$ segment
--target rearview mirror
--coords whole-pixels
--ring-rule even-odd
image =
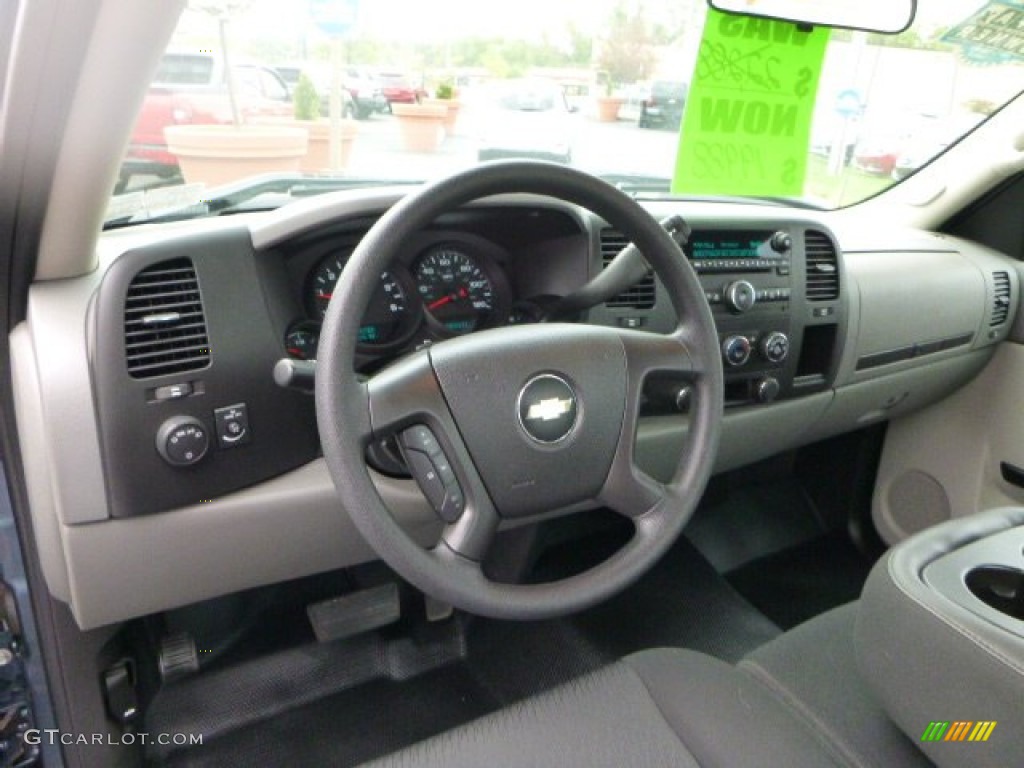
[[[897,34],[907,29],[913,21],[916,11],[916,0],[707,0],[711,8],[729,13],[788,21],[815,26],[846,28],[886,34]]]

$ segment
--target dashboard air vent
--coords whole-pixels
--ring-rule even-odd
[[[201,369],[209,365],[210,355],[209,342],[197,275],[190,259],[183,257],[154,264],[138,273],[129,285],[125,300],[125,347],[128,373],[134,378],[141,379]]]
[[[646,277],[619,295],[607,301],[606,306],[610,308],[651,309],[655,305],[656,293],[655,282],[653,272],[649,272]],[[602,229],[601,234],[601,244],[602,264],[605,268],[629,242],[622,233],[612,229]]]
[[[839,273],[836,247],[826,234],[812,229],[805,232],[806,274],[806,298],[811,301],[823,301],[836,299],[839,295]]]
[[[1008,317],[1011,304],[1011,285],[1008,272],[1003,271],[992,273],[993,287],[993,304],[989,326],[994,327],[1004,324]]]

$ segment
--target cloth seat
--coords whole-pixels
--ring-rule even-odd
[[[784,766],[928,766],[929,762],[889,719],[857,676],[852,645],[855,605],[835,610],[779,637],[734,666],[694,651],[663,649],[639,652],[592,674],[381,759],[373,767],[418,768],[581,766],[596,768],[691,766],[734,768]]]

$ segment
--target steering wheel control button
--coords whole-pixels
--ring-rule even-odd
[[[436,456],[442,454],[442,450],[436,438],[430,429],[424,425],[418,425],[409,428],[403,432],[401,437],[402,445],[408,449],[422,452],[430,456]]]
[[[400,436],[400,445],[408,468],[436,513],[447,523],[454,523],[461,516],[465,505],[463,493],[450,462],[431,430],[426,425],[416,425],[403,431]]]
[[[735,335],[726,338],[722,344],[722,351],[724,360],[730,367],[738,367],[743,365],[749,360],[751,353],[751,345],[750,340],[743,336]]]
[[[531,379],[520,392],[517,403],[519,422],[526,434],[535,441],[542,444],[553,444],[561,442],[569,436],[576,424],[578,413],[578,398],[572,387],[561,377],[551,374],[542,374]]]
[[[251,436],[246,403],[237,404],[217,409],[214,412],[218,442],[219,446],[223,449],[237,447],[249,443]]]
[[[734,313],[743,313],[753,308],[757,300],[757,292],[753,285],[749,282],[745,280],[741,280],[731,283],[726,287],[724,297],[726,306]]]
[[[762,354],[765,359],[772,363],[781,363],[788,357],[790,345],[789,339],[784,333],[775,331],[768,334],[763,338],[760,345]]]
[[[446,491],[444,484],[430,457],[420,451],[408,450],[406,454],[406,460],[410,471],[430,503],[436,510],[440,509],[444,501]]]
[[[158,430],[156,438],[156,448],[161,457],[170,465],[180,467],[195,465],[203,459],[209,450],[210,442],[208,431],[204,423],[195,417],[181,415],[168,418]]]

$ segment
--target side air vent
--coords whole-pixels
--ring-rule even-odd
[[[142,379],[200,369],[208,366],[210,358],[209,342],[197,275],[190,259],[183,257],[154,264],[138,273],[128,288],[125,301],[125,346],[128,373],[134,378]]]
[[[656,289],[653,273],[649,272],[647,277],[635,284],[625,291],[607,302],[606,306],[611,308],[650,309],[654,307],[656,296]],[[601,244],[602,264],[605,268],[629,242],[622,233],[612,229],[603,229],[601,233]]]
[[[839,295],[839,273],[836,247],[826,234],[812,229],[805,232],[806,274],[806,298],[811,301],[823,301],[836,299]]]
[[[1003,271],[992,273],[993,287],[993,300],[991,318],[989,323],[991,327],[999,326],[1007,322],[1011,304],[1011,285],[1008,272]]]

